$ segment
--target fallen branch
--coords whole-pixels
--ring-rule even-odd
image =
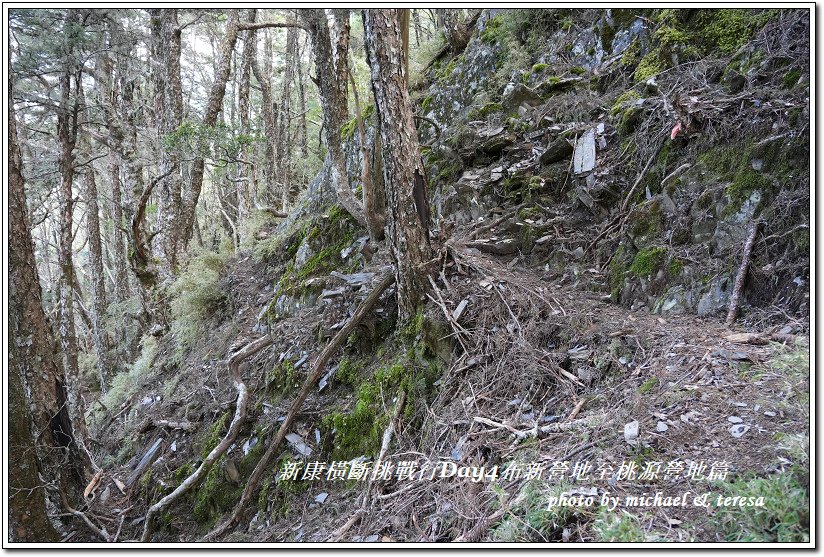
[[[748,236],[744,247],[744,251],[741,264],[736,277],[733,290],[730,299],[728,313],[726,319],[726,326],[731,326],[736,319],[739,311],[740,300],[743,290],[744,284],[749,267],[751,258],[751,253],[760,223],[758,220],[751,224]]]
[[[107,542],[110,542],[110,537],[105,527],[101,528],[97,526],[90,520],[86,514],[71,507],[68,502],[64,493],[60,491],[62,502],[65,509],[71,514],[82,519],[90,529],[98,535],[102,539]]]
[[[274,340],[271,336],[267,335],[248,344],[230,357],[228,364],[229,375],[233,380],[235,388],[238,393],[235,414],[226,434],[219,444],[211,451],[198,468],[177,487],[174,491],[150,507],[146,515],[144,523],[144,530],[141,538],[141,542],[148,542],[152,533],[154,517],[162,510],[191,489],[203,479],[217,460],[225,453],[235,440],[246,418],[246,409],[248,398],[248,392],[245,384],[240,377],[239,366],[242,361],[272,344]]]
[[[395,282],[394,273],[390,270],[380,281],[365,300],[359,306],[350,320],[333,338],[315,362],[313,368],[293,402],[286,417],[272,441],[256,466],[247,482],[242,495],[229,518],[223,523],[203,537],[201,541],[206,541],[220,536],[226,533],[240,522],[241,516],[255,494],[266,468],[268,467],[277,448],[284,439],[310,391],[322,376],[328,361],[377,302],[382,292]]]

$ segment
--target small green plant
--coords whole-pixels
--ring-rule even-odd
[[[205,333],[205,321],[222,306],[226,299],[226,294],[219,284],[219,276],[225,265],[226,255],[207,252],[194,257],[170,288],[172,320],[171,331],[176,343],[176,355],[178,360],[192,344]]]
[[[531,480],[523,486],[520,496],[520,503],[512,507],[508,513],[492,531],[492,541],[509,542],[531,542],[550,541],[558,538],[563,529],[576,515],[579,509],[569,506],[549,505],[551,497],[558,497],[569,490],[571,486],[565,482],[550,484],[546,484],[537,480]]]
[[[720,506],[715,518],[720,532],[727,541],[744,542],[776,542],[781,543],[810,542],[810,501],[808,488],[800,484],[792,473],[781,473],[765,478],[742,479],[726,486],[724,492],[717,495],[722,498],[738,496],[754,506]],[[757,506],[760,500],[764,506]]]
[[[639,388],[639,392],[642,394],[646,394],[653,390],[658,384],[658,377],[651,377],[644,382]]]
[[[593,528],[597,541],[602,542],[617,542],[621,543],[638,542],[642,542],[646,541],[646,536],[644,532],[641,528],[639,519],[634,515],[625,510],[615,511],[609,511],[603,506],[593,524]]]
[[[663,247],[648,247],[638,252],[635,257],[630,267],[630,271],[635,275],[639,277],[650,277],[659,271],[662,267],[666,258],[667,248]]]

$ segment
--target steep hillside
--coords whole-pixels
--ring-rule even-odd
[[[335,201],[326,166],[285,220],[260,211],[239,257],[206,253],[193,260],[171,289],[172,331],[159,338],[144,336],[141,357],[91,412],[97,452],[108,478],[119,478],[100,508],[121,512],[122,539],[140,539],[149,507],[170,494],[227,438],[229,446],[197,486],[154,515],[150,541],[567,541],[809,541],[810,124],[809,12],[802,10],[624,9],[484,10],[465,51],[438,59],[412,87],[428,173],[434,232],[430,303],[409,323],[398,323],[393,287],[382,280],[392,265],[385,245],[375,243]],[[372,292],[381,296],[323,367],[319,357]],[[353,120],[345,137],[352,187],[361,187],[359,135]],[[764,498],[764,506],[744,507],[715,504],[733,496]],[[367,151],[374,151],[374,116],[368,116]],[[689,491],[689,504],[663,504]],[[283,443],[271,444],[286,420]],[[641,502],[661,492],[659,504]],[[707,507],[693,502],[707,492]],[[613,496],[620,506],[599,505]]]

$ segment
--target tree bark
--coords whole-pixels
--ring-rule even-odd
[[[280,185],[281,205],[285,211],[291,191],[291,159],[292,155],[291,126],[291,105],[292,87],[295,77],[295,53],[297,42],[297,31],[295,27],[288,27],[287,32],[285,51],[285,70],[281,97],[278,139],[280,144],[277,150],[277,174]]]
[[[74,494],[82,487],[88,460],[76,441],[76,435],[67,404],[64,371],[56,354],[54,338],[42,305],[41,290],[34,253],[29,216],[27,208],[21,156],[17,141],[16,127],[12,106],[9,102],[8,122],[9,168],[8,194],[9,238],[9,377],[11,381],[9,396],[9,438],[10,534],[20,541],[55,541],[57,536],[45,513],[45,483],[52,483]],[[64,450],[69,453],[68,467],[64,461]],[[12,98],[10,82],[8,98]]]
[[[97,360],[97,364],[101,393],[106,391],[106,376],[111,368],[108,356],[109,344],[103,321],[107,306],[101,237],[99,217],[98,196],[95,174],[91,165],[85,170],[84,181],[85,189],[84,193],[87,207],[87,233],[89,240],[89,273],[91,289],[91,315],[93,338]]]
[[[226,84],[230,76],[232,55],[238,34],[239,28],[239,22],[238,9],[229,9],[226,32],[220,47],[219,61],[215,75],[215,79],[208,96],[207,104],[202,121],[202,127],[214,127],[221,109],[226,89]],[[181,235],[181,249],[185,249],[192,237],[197,205],[202,188],[205,169],[205,162],[203,158],[197,158],[194,162],[191,172],[190,186],[184,193],[182,200],[181,215],[177,228]]]
[[[59,78],[60,98],[57,112],[58,166],[60,177],[59,197],[60,211],[58,258],[60,269],[59,331],[64,367],[67,379],[69,408],[76,426],[85,438],[84,410],[80,389],[78,354],[78,343],[75,324],[73,293],[75,280],[73,260],[73,228],[74,196],[73,192],[75,149],[78,132],[78,117],[80,110],[82,68],[77,65],[72,46],[66,43],[62,71]],[[80,14],[74,8],[67,11],[65,26],[69,28],[80,24]]]
[[[403,58],[399,9],[368,9],[363,11],[365,41],[381,133],[385,188],[388,210],[388,230],[392,256],[395,263],[399,308],[402,321],[413,317],[428,290],[427,263],[433,256],[428,236],[429,218],[428,198],[425,174],[419,151],[418,135],[414,124],[412,104],[407,90]]]
[[[340,14],[336,14],[336,21],[339,27],[334,51],[331,40],[326,15],[323,9],[314,8],[301,11],[305,27],[310,35],[317,77],[315,81],[318,87],[323,115],[324,138],[330,157],[332,182],[340,205],[352,215],[365,228],[367,224],[362,206],[357,200],[350,186],[346,171],[346,163],[339,130],[347,117],[346,76],[348,71],[344,47],[348,48],[348,19],[345,24]]]
[[[241,59],[241,66],[238,99],[238,108],[240,124],[242,134],[247,135],[251,134],[250,113],[250,98],[252,63],[256,56],[256,35],[254,30],[244,31],[244,41]],[[251,213],[256,187],[255,182],[254,167],[244,169],[243,174],[250,179],[236,181],[238,192],[238,221],[245,218]],[[257,9],[249,9],[247,13],[247,22],[254,23],[257,13]],[[241,154],[241,158],[247,161],[251,160],[249,146],[245,146]]]
[[[275,186],[277,126],[271,81],[271,38],[267,35],[264,40],[264,58],[267,64],[262,72],[256,56],[252,57],[251,69],[261,89],[262,107],[262,112],[265,135],[264,170],[265,192],[268,199],[274,194]]]

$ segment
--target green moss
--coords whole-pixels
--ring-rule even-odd
[[[298,388],[302,383],[302,376],[295,368],[291,360],[286,359],[273,368],[267,379],[267,391],[273,392],[282,395],[288,394]]]
[[[677,278],[680,274],[684,267],[683,263],[680,259],[673,257],[669,264],[668,271],[668,276],[672,279]]]
[[[240,499],[243,487],[238,485],[234,485],[225,480],[221,463],[226,457],[222,457],[209,471],[203,484],[195,493],[194,505],[192,509],[192,515],[198,522],[207,524],[213,521],[220,515],[233,509]]]
[[[638,277],[642,277],[646,278],[650,277],[659,271],[662,267],[666,259],[667,253],[667,248],[652,246],[641,250],[636,254],[629,269],[631,273]]]
[[[795,69],[791,70],[785,74],[782,80],[782,88],[789,89],[793,88],[798,82],[802,73],[799,70]]]
[[[344,358],[339,364],[335,376],[335,380],[343,384],[347,384],[352,386],[356,386],[362,381],[364,369],[362,361],[352,360],[348,358]]]
[[[548,66],[548,64],[544,63],[537,63],[532,66],[532,73],[540,73],[544,71]]]
[[[619,300],[620,291],[623,286],[627,264],[626,260],[627,256],[625,247],[622,243],[615,252],[608,266],[608,283],[613,303],[617,303]]]
[[[700,41],[706,51],[716,50],[725,55],[733,54],[747,42],[757,30],[764,26],[768,21],[780,13],[779,9],[759,10],[732,8],[706,9],[700,11],[691,23],[691,28],[695,30],[696,36],[694,40]]]
[[[658,377],[651,377],[644,382],[639,388],[639,392],[642,394],[646,394],[650,392],[654,387],[658,385]]]
[[[640,58],[641,52],[641,43],[639,39],[635,39],[627,48],[623,54],[621,58],[621,65],[626,67],[627,66],[631,66],[637,64]]]
[[[646,242],[660,236],[662,231],[662,214],[660,204],[655,200],[637,207],[633,212],[632,219],[633,217],[632,234],[637,243],[639,238]]]
[[[493,113],[498,113],[503,111],[503,106],[499,103],[495,102],[491,102],[486,104],[478,111],[478,115],[480,118],[484,118]]]
[[[750,168],[745,168],[737,174],[735,180],[726,188],[725,192],[731,202],[724,209],[723,216],[727,217],[732,215],[739,211],[745,202],[749,199],[753,192],[757,191],[762,192],[762,202],[758,205],[763,205],[764,194],[768,193],[772,188],[771,183],[760,173]]]
[[[585,74],[587,70],[584,68],[580,66],[575,66],[569,69],[570,72],[575,75],[580,75]]]
[[[646,54],[637,65],[634,74],[634,78],[635,82],[643,82],[656,75],[666,68],[659,58],[658,52],[653,51]]]
[[[431,95],[424,98],[421,103],[421,108],[424,113],[426,113],[434,98],[432,95]]]
[[[202,442],[201,457],[204,461],[206,458],[213,449],[221,440],[231,420],[232,415],[230,411],[226,411],[214,424],[210,429],[207,435]]]

